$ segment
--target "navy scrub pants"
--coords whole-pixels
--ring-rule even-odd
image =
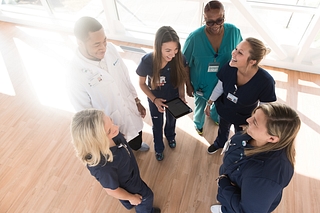
[[[140,149],[141,148],[142,140],[142,131],[140,131],[138,136],[129,141],[128,143],[131,149],[136,151]]]
[[[149,99],[148,98],[150,112],[153,124],[153,128],[152,126],[153,131],[154,143],[154,148],[157,153],[161,153],[164,151],[163,134],[163,121],[164,117],[163,113],[159,112],[158,109],[154,103]],[[176,124],[176,120],[170,113],[166,111],[165,113],[166,119],[164,130],[165,137],[166,137],[168,141],[174,140],[176,135],[175,130]]]
[[[120,200],[123,206],[129,210],[135,207],[136,213],[153,213],[153,205],[154,195],[151,189],[143,182],[143,186],[141,190],[140,188],[140,193],[136,193],[139,194],[142,196],[142,202],[138,205],[137,206],[131,205],[129,201],[127,200]]]
[[[218,133],[218,135],[214,142],[214,147],[219,148],[223,148],[224,146],[224,145],[229,138],[230,128],[232,124],[226,120],[224,118],[220,117]],[[235,133],[243,130],[242,129],[239,125],[238,125],[234,124],[234,129]]]

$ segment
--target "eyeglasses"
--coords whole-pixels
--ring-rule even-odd
[[[222,18],[220,18],[214,21],[215,20],[211,20],[205,21],[205,24],[210,27],[214,26],[215,24],[220,25],[222,25],[224,21],[224,17]]]

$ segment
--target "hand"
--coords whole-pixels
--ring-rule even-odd
[[[185,103],[187,104],[187,102],[185,98],[185,96],[180,96],[179,98]]]
[[[154,103],[158,109],[158,111],[162,113],[165,112],[165,108],[168,107],[168,106],[163,103],[167,101],[166,100],[161,98],[156,98],[154,101]]]
[[[189,84],[186,85],[187,95],[190,97],[194,97],[194,94],[193,96],[194,92],[194,89],[192,85],[187,85]]]
[[[210,110],[211,112],[210,108],[210,107],[212,107],[207,105],[204,111],[207,116],[210,116]]]
[[[221,175],[216,179],[216,180],[219,187],[223,186],[223,187],[231,185],[232,186],[238,186],[230,180],[228,176],[229,175],[223,175],[225,174]]]
[[[140,103],[137,104],[138,111],[139,111],[142,118],[144,118],[146,115],[146,110],[142,104]]]
[[[139,205],[142,201],[142,196],[138,194],[133,194],[133,195],[129,200],[130,204],[133,205]]]

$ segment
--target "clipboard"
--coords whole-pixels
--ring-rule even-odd
[[[165,102],[165,103],[168,107],[166,109],[172,116],[176,118],[176,119],[181,117],[192,112],[192,109],[178,97],[171,100]]]

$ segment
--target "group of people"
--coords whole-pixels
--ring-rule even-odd
[[[283,189],[289,184],[294,172],[295,147],[294,142],[301,124],[299,117],[296,112],[287,105],[276,103],[275,81],[267,71],[259,67],[259,63],[269,51],[261,41],[250,37],[243,40],[239,29],[233,25],[225,22],[225,10],[221,2],[214,0],[207,3],[204,8],[205,25],[190,33],[182,49],[177,33],[172,27],[164,26],[157,30],[154,43],[154,51],[143,56],[136,70],[140,88],[147,95],[152,124],[155,156],[158,161],[164,160],[164,135],[170,148],[174,149],[177,145],[175,129],[177,120],[167,111],[166,101],[178,98],[185,102],[185,94],[194,98],[195,104],[193,122],[198,135],[203,135],[203,127],[206,115],[212,118],[219,127],[218,136],[207,151],[210,155],[222,148],[223,162],[219,170],[217,204],[211,206],[211,212],[272,212],[280,203]],[[135,89],[131,82],[127,68],[113,44],[108,42],[102,25],[95,19],[90,17],[82,17],[76,22],[74,31],[78,44],[78,49],[73,64],[73,68],[67,77],[69,97],[77,112],[73,117],[71,127],[72,140],[78,156],[87,167],[91,174],[97,179],[108,194],[118,199],[128,209],[135,208],[138,213],[157,213],[162,211],[153,205],[154,194],[140,177],[138,166],[132,151],[149,151],[149,146],[142,141],[143,119],[146,115],[146,110],[138,97]],[[230,126],[234,126],[235,133],[229,140]]]

